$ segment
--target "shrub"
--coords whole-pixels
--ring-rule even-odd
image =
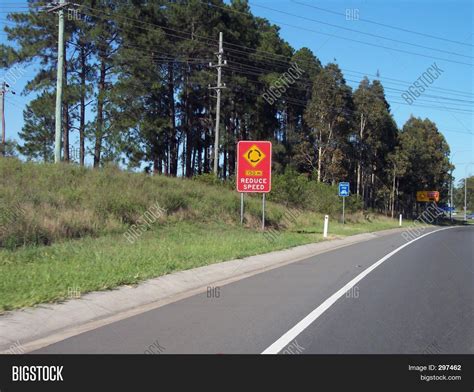
[[[93,169],[65,164],[58,165],[48,164],[24,163],[18,160],[0,158],[0,247],[12,248],[25,245],[49,244],[66,239],[123,232],[132,224],[136,224],[145,212],[157,203],[168,212],[161,221],[189,220],[197,223],[218,221],[236,225],[240,223],[240,195],[236,192],[234,177],[224,181],[218,180],[211,174],[200,175],[192,179],[174,178],[122,171],[112,164],[102,169]],[[292,208],[325,214],[340,214],[341,204],[336,187],[316,182],[303,175],[289,169],[284,174],[273,176],[273,190],[267,195],[266,220],[268,226],[279,227],[286,226],[284,214]],[[247,194],[245,198],[245,225],[258,229],[261,225],[262,207],[261,194]],[[348,212],[353,212],[361,208],[361,200],[352,195],[346,200]]]

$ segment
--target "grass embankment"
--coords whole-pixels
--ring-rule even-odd
[[[238,194],[224,185],[213,185],[199,181],[146,176],[142,174],[125,173],[113,168],[95,171],[76,167],[26,164],[13,160],[0,159],[0,220],[0,311],[66,299],[72,294],[108,289],[125,284],[134,284],[142,280],[180,270],[322,240],[322,213],[309,209],[301,210],[295,221],[288,217],[288,207],[274,202],[267,202],[267,224],[272,230],[271,240],[260,231],[261,200],[257,197],[246,197],[245,227],[239,225],[240,200]],[[342,225],[332,218],[330,222],[330,236],[342,236],[397,227],[397,221],[382,217],[367,217],[360,213],[348,215],[348,224]],[[132,225],[141,226],[144,212],[157,203],[166,210],[135,242],[131,243],[122,235]]]

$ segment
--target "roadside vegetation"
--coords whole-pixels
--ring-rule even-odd
[[[345,225],[339,224],[341,203],[334,187],[291,175],[276,176],[266,209],[266,225],[272,236],[266,236],[261,230],[261,196],[245,196],[245,226],[240,226],[240,196],[233,188],[233,182],[220,182],[209,176],[181,179],[125,172],[111,166],[100,170],[94,170],[72,165],[56,165],[24,163],[15,159],[0,159],[0,275],[0,311],[65,299],[73,292],[85,293],[89,291],[109,289],[124,284],[135,284],[142,280],[185,269],[322,240],[323,214],[330,214],[330,237],[350,235],[358,233],[397,227],[398,221],[384,216],[361,211],[356,197],[349,198]],[[139,225],[144,213],[157,202],[166,212],[155,221],[131,244],[123,234],[134,225]]]
[[[249,1],[98,1],[84,0],[79,7],[67,6],[61,111],[61,157],[54,155],[58,23],[42,1],[29,1],[27,7],[6,12],[6,42],[0,45],[0,70],[20,84],[15,89],[30,100],[23,110],[23,125],[17,140],[7,140],[0,152],[0,311],[71,297],[70,293],[107,289],[188,268],[322,240],[323,215],[330,215],[330,236],[340,236],[398,227],[398,214],[415,217],[417,190],[439,190],[441,203],[447,204],[453,169],[444,132],[431,119],[411,116],[402,124],[396,124],[382,76],[362,73],[358,77],[346,76],[335,60],[325,64],[307,47],[296,49],[281,36],[277,25],[252,13]],[[266,140],[272,142],[273,182],[266,209],[266,232],[261,231],[261,195],[245,195],[245,224],[240,224],[240,198],[235,189],[236,145],[239,140]],[[214,60],[221,31],[224,37],[223,59],[227,62],[222,78],[227,87],[222,97],[220,116],[222,132],[216,149],[214,123],[216,104],[208,87],[216,81],[215,67],[208,66]],[[343,180],[349,182],[354,194],[346,199],[346,225],[339,223],[342,208],[335,184]],[[275,98],[268,97],[291,69],[298,69],[298,76]],[[218,151],[216,175],[210,174],[214,168],[213,152]],[[457,189],[454,197],[458,207],[463,195]]]
[[[15,159],[0,159],[0,247],[10,249],[32,245],[50,245],[64,240],[124,233],[130,226],[139,224],[147,210],[154,205],[158,205],[167,212],[153,224],[157,226],[176,222],[223,223],[234,225],[240,224],[240,196],[234,189],[234,181],[221,182],[210,175],[196,177],[192,179],[180,179],[163,176],[152,176],[140,173],[125,172],[112,165],[100,170],[93,170],[73,165],[63,165],[24,163]],[[336,188],[309,180],[303,176],[292,173],[275,177],[266,210],[266,226],[284,230],[293,222],[287,218],[288,209],[308,213],[321,213],[339,217],[341,205]],[[255,229],[261,226],[261,196],[245,195],[245,227]],[[347,213],[361,210],[356,196],[348,197]],[[358,214],[356,220],[366,219]]]
[[[408,215],[414,212],[416,190],[438,190],[442,201],[446,203],[451,181],[450,149],[441,127],[431,120],[414,115],[397,125],[391,109],[390,87],[385,87],[385,78],[365,72],[356,77],[342,70],[335,60],[325,63],[308,47],[295,48],[281,36],[279,26],[252,13],[251,6],[247,0],[229,2],[192,0],[181,1],[101,1],[84,0],[78,8],[69,4],[65,35],[64,93],[62,97],[62,161],[101,168],[111,162],[120,166],[178,177],[192,178],[213,171],[215,101],[208,87],[215,84],[216,72],[208,63],[214,61],[220,33],[224,36],[223,58],[227,63],[221,78],[227,87],[222,98],[220,116],[222,126],[219,155],[219,178],[228,180],[235,175],[236,145],[239,140],[267,140],[273,143],[273,168],[275,174],[296,173],[292,181],[304,187],[306,196],[329,194],[331,188],[308,183],[309,178],[315,182],[333,185],[342,180],[350,182],[353,192],[360,195],[364,208]],[[29,1],[27,9],[7,11],[6,44],[0,44],[0,68],[26,84],[21,93],[30,98],[23,112],[23,125],[16,141],[7,141],[5,155],[52,163],[54,154],[57,54],[57,23],[41,1]],[[122,202],[113,200],[112,205],[123,209]],[[285,80],[292,70],[298,70],[293,78]],[[112,228],[117,224],[115,217],[107,225]],[[438,92],[441,98],[449,100],[445,92]],[[104,228],[102,222],[92,233]],[[331,199],[323,210],[331,208]],[[133,219],[128,211],[124,219]]]

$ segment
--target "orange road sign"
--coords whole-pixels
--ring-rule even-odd
[[[272,146],[271,142],[265,141],[239,141],[237,147],[237,155],[238,159],[237,164],[237,191],[245,193],[268,193],[271,189],[271,168]]]
[[[420,202],[439,202],[439,192],[437,191],[418,191],[416,195],[417,201]]]

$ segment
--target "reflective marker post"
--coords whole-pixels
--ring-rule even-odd
[[[327,238],[328,234],[328,226],[329,216],[327,215],[326,214],[324,218],[324,222],[323,237],[326,238]]]

